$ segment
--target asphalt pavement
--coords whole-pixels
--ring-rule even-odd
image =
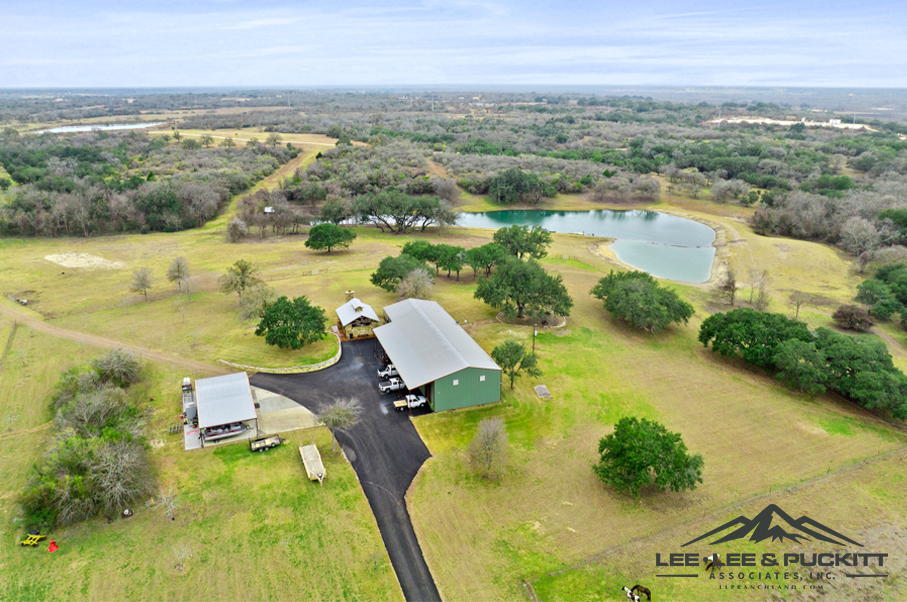
[[[338,431],[337,437],[357,474],[376,519],[383,540],[406,599],[411,602],[440,602],[441,598],[423,556],[406,507],[405,494],[418,471],[430,454],[410,420],[410,411],[414,415],[428,413],[430,409],[422,408],[403,412],[395,411],[392,404],[399,396],[395,393],[381,396],[377,386],[378,361],[374,353],[375,339],[344,342],[342,358],[335,366],[317,372],[293,375],[256,374],[249,379],[252,385],[288,397],[317,414],[327,405],[339,397],[358,397],[363,403],[363,413],[358,423],[346,431]]]

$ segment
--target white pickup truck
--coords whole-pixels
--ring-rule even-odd
[[[410,394],[405,396],[405,399],[394,402],[394,408],[399,411],[420,407],[426,404],[426,397],[419,395]]]
[[[379,383],[379,391],[383,394],[404,389],[405,385],[401,379],[394,377],[386,381]]]
[[[379,378],[385,378],[383,379],[389,378],[394,376],[398,376],[398,372],[393,364],[389,364],[386,368],[382,369],[378,369],[377,373]]]

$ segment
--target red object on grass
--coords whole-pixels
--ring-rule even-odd
[[[59,547],[58,546],[55,540],[51,540],[49,545],[48,552],[53,552],[57,551]]]

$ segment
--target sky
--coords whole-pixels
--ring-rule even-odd
[[[713,0],[558,2],[491,0],[280,1],[206,0],[84,1],[4,0],[0,20],[0,87],[162,87],[183,86],[288,87],[497,86],[607,86],[612,85],[735,86],[907,87],[907,3],[900,1],[798,1],[747,4]]]

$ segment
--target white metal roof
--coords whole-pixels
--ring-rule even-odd
[[[226,375],[196,380],[196,390],[199,427],[204,428],[255,419],[256,415],[247,372],[241,372]]]
[[[357,319],[364,316],[376,322],[380,321],[377,315],[371,306],[363,303],[357,298],[353,298],[348,302],[336,309],[337,313],[342,325],[345,326],[351,323]]]
[[[385,312],[391,323],[373,329],[375,334],[408,388],[413,389],[467,368],[480,368],[500,371],[501,369],[483,349],[470,336],[437,302],[415,299],[410,299],[386,307]]]

